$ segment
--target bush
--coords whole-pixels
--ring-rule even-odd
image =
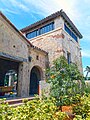
[[[80,116],[82,116],[80,117],[84,120],[90,120],[90,95],[86,96],[88,95],[83,95],[85,96],[81,97],[81,99],[79,103],[75,106],[74,105],[73,112],[78,116],[76,117]],[[78,120],[77,118],[76,120]]]
[[[85,93],[90,94],[90,83],[86,83],[85,92]]]
[[[46,72],[47,78],[47,82],[51,84],[50,95],[56,99],[57,101],[57,106],[67,105],[72,104],[72,102],[70,98],[72,98],[72,96],[77,96],[77,94],[78,94],[82,95],[84,92],[85,83],[84,83],[82,74],[79,72],[78,67],[74,64],[73,63],[69,64],[68,64],[66,59],[64,58],[66,57],[61,56],[60,58],[56,59],[53,63],[53,67],[49,68]]]
[[[49,98],[40,98],[36,97],[36,98],[32,100],[27,102],[27,100],[25,100],[23,105],[16,107],[15,108],[11,107],[7,104],[6,105],[3,101],[0,105],[0,120],[63,120],[68,117],[67,116],[67,115],[59,110],[55,105],[55,99],[51,98],[53,99]]]

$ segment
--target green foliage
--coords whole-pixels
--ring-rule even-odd
[[[5,103],[1,101],[0,108],[0,120],[65,120],[63,119],[69,117],[64,113],[59,110],[56,106],[55,103],[55,99],[51,98],[45,98],[47,97],[42,98],[36,97],[36,98],[32,100],[27,102],[27,100],[24,100],[24,104],[20,106],[16,107],[11,107],[7,104],[5,104]]]
[[[74,119],[72,120],[83,120],[81,116],[80,115],[76,115]]]
[[[71,97],[71,100],[72,104],[76,104],[80,103],[82,95],[78,94],[74,95]]]
[[[88,78],[88,74],[90,73],[90,67],[88,66],[87,65],[85,71],[87,72],[86,75],[85,79],[86,78],[87,81],[89,79],[90,80],[89,78],[90,78],[89,76]]]
[[[90,120],[90,95],[86,96],[88,95],[83,95],[85,96],[81,97],[80,101],[78,104],[77,103],[75,107],[74,105],[73,111],[77,116],[77,117],[81,116],[82,120]],[[76,119],[74,120],[78,120],[80,119]]]
[[[68,64],[66,59],[64,58],[66,57],[61,56],[60,58],[56,59],[53,63],[53,67],[49,68],[46,72],[47,78],[47,82],[50,83],[51,83],[51,88],[50,95],[54,97],[55,99],[56,97],[57,102],[57,106],[60,106],[64,104],[64,103],[70,104],[72,102],[69,99],[69,98],[78,94],[83,94],[84,90],[85,84],[83,80],[83,76],[80,73],[77,66],[74,64],[73,63],[69,64]],[[65,99],[66,101],[66,103],[65,103]],[[66,96],[68,97],[65,97]]]
[[[85,92],[86,94],[90,94],[90,83],[86,83]]]

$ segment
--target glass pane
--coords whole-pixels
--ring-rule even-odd
[[[52,23],[52,30],[54,30],[54,23]]]
[[[42,33],[42,28],[40,28],[40,36]]]
[[[71,34],[71,30],[65,25],[64,25],[66,31],[70,36]]]
[[[44,26],[39,29],[34,31],[27,34],[26,35],[27,38],[29,39],[37,36],[45,33],[50,31],[54,29],[54,23],[53,22],[49,24]]]
[[[44,28],[43,26],[42,30],[42,34],[45,33]]]
[[[73,32],[72,35],[72,39],[73,37],[76,41],[77,43],[77,37]]]
[[[36,36],[40,35],[39,34],[39,30],[36,31]]]
[[[52,28],[52,24],[49,25],[49,29],[51,32]]]
[[[79,42],[77,40],[77,36],[64,24],[64,28],[67,33],[77,42]]]

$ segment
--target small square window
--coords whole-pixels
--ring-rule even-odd
[[[37,54],[36,59],[37,60],[39,60],[39,56]]]
[[[71,53],[67,52],[67,61],[69,65],[71,62]]]

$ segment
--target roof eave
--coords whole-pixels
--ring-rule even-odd
[[[63,10],[61,13],[61,16],[67,21],[77,34],[80,39],[84,37],[82,35],[73,23],[69,18]]]
[[[53,14],[52,14],[49,16],[37,22],[26,27],[22,29],[21,30],[22,33],[24,33],[31,29],[35,28],[35,27],[40,25],[48,21],[55,19],[55,18],[60,16],[64,18],[73,29],[76,33],[80,39],[84,37],[82,35],[73,23],[66,14],[63,10],[61,10],[57,12]]]

